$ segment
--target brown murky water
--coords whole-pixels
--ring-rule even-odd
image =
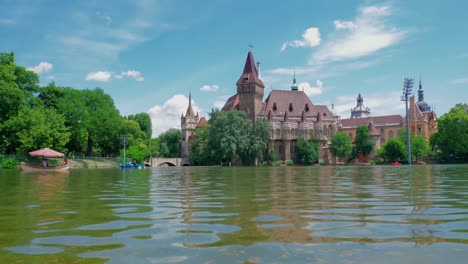
[[[157,168],[141,170],[91,169],[79,169],[64,173],[34,174],[0,169],[0,263],[466,263],[468,256],[468,165],[427,165],[429,166],[304,167],[221,168],[217,167],[197,168]]]

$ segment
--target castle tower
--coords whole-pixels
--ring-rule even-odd
[[[189,103],[185,116],[182,113],[181,120],[181,131],[182,135],[181,144],[181,152],[182,158],[184,158],[189,159],[190,147],[190,142],[189,142],[199,121],[199,117],[198,112],[195,116],[192,106],[191,99],[191,91],[189,94]]]
[[[296,81],[295,70],[294,68],[294,72],[293,83],[291,87],[291,90],[294,91],[298,91],[298,86]]]
[[[246,112],[248,118],[252,120],[256,120],[257,115],[261,109],[264,92],[264,83],[260,80],[258,71],[256,67],[252,52],[249,50],[245,64],[243,72],[238,80],[236,84],[237,88],[237,93],[239,97],[239,110]]]
[[[431,108],[424,100],[424,92],[422,88],[421,78],[419,81],[418,98],[417,105],[419,109],[422,113],[426,113],[431,112]]]
[[[351,109],[351,117],[349,118],[357,118],[370,117],[370,108],[366,107],[363,102],[363,99],[360,93],[359,94],[357,98],[357,103],[356,107],[353,108],[355,109]]]

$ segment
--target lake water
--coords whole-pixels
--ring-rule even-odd
[[[262,167],[258,168],[246,167],[221,168],[213,167],[156,168],[140,170],[94,169],[78,169],[65,173],[21,173],[15,170],[0,170],[0,263],[427,263],[468,263],[468,165],[422,166],[362,166]]]

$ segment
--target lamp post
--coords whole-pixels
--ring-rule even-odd
[[[121,137],[121,143],[124,147],[124,163],[122,164],[126,164],[126,146],[128,143],[128,138],[127,134],[122,134]]]
[[[408,99],[409,97],[412,93],[412,88],[414,83],[414,79],[410,78],[404,78],[404,83],[402,101],[405,101],[406,119],[406,132],[407,150],[408,164],[411,165],[411,155],[410,136],[409,118],[408,103]]]

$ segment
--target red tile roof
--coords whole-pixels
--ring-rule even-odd
[[[288,112],[288,117],[291,118],[296,115],[301,121],[304,112],[304,116],[307,118],[316,118],[318,112],[320,112],[322,119],[330,119],[334,117],[328,107],[324,105],[314,105],[306,94],[302,91],[280,90],[272,90],[269,95],[265,101],[264,105],[260,113],[262,115],[267,115],[270,110],[273,116],[280,115],[280,114],[284,116],[284,112]]]
[[[231,96],[226,102],[222,109],[222,111],[228,111],[233,109],[234,108],[238,110],[239,110],[239,98],[238,94],[234,94],[236,95]]]
[[[249,51],[245,64],[243,72],[239,79],[236,83],[236,85],[245,84],[249,84],[254,83],[264,87],[264,85],[260,78],[258,76],[258,72],[256,68],[255,63],[252,52]]]
[[[207,121],[205,117],[201,117],[198,122],[196,126],[196,127],[200,127],[207,126]]]
[[[388,115],[386,116],[377,116],[362,118],[345,119],[341,119],[340,123],[342,128],[356,127],[360,125],[367,125],[372,121],[374,125],[374,126],[378,127],[388,125],[399,125],[403,123],[403,117],[400,115]]]

